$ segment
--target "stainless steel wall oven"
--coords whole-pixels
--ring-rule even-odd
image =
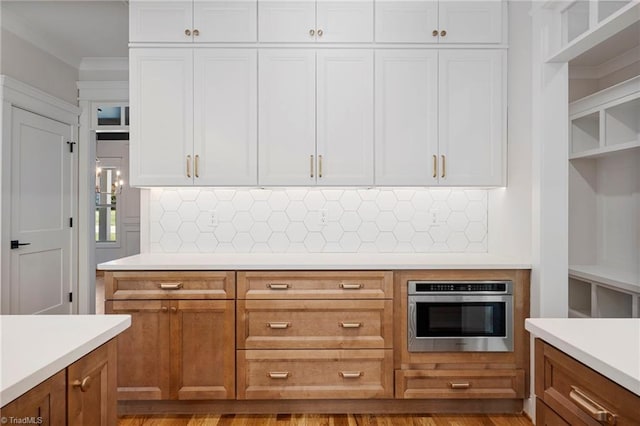
[[[466,351],[504,352],[513,350],[513,283],[509,281],[408,281],[408,352],[433,352]]]

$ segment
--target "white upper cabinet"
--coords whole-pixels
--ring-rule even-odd
[[[130,50],[130,105],[131,123],[130,127],[131,185],[138,186],[237,185],[257,185],[256,159],[257,151],[257,126],[256,49],[137,48]]]
[[[505,85],[503,81],[505,54],[500,50],[479,50],[458,49],[437,51],[414,50],[378,50],[376,60],[376,185],[500,186],[504,184],[504,157],[506,142],[506,122]]]
[[[260,51],[259,64],[260,73],[259,80],[259,185],[369,185],[373,183],[373,53],[369,50],[334,50],[318,51],[316,68],[316,51],[307,49],[265,50]]]
[[[436,43],[489,44],[502,42],[503,26],[503,2],[499,0],[443,1],[376,0],[376,31],[375,38],[377,42]]]
[[[258,0],[258,15],[259,41],[265,42],[373,42],[373,0],[343,1],[328,1],[320,0],[316,1],[294,0],[284,1]]]
[[[129,42],[249,42],[256,41],[256,13],[257,5],[256,0],[183,0],[179,1],[157,0],[131,0],[129,11]]]

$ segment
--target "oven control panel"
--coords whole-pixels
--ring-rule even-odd
[[[474,293],[489,294],[512,294],[512,282],[510,281],[421,281],[408,281],[409,289],[409,294],[458,293],[470,294]]]

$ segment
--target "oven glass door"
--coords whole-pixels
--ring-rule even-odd
[[[506,306],[504,302],[451,302],[447,303],[433,302],[417,302],[416,307],[416,337],[506,337]]]

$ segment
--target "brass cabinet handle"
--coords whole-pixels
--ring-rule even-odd
[[[432,32],[432,36],[435,37],[439,36],[438,35],[438,30],[436,29],[435,28]]]
[[[433,178],[437,178],[437,156],[435,155],[431,156],[433,157]]]
[[[195,155],[195,168],[194,166],[195,172],[195,177],[198,178],[199,178],[199,155]]]
[[[323,33],[323,30],[322,29],[318,29],[317,33],[319,37],[322,37]]]
[[[360,328],[362,325],[363,324],[358,322],[354,323],[342,322],[340,323],[340,327],[345,328]]]
[[[441,177],[444,178],[445,178],[446,174],[446,159],[445,155],[441,155],[442,161],[442,172]]]
[[[441,38],[442,37],[445,37],[447,34],[446,30],[442,30],[440,33]]]
[[[182,282],[177,282],[173,283],[160,283],[160,288],[164,290],[176,290],[181,288],[183,284]]]
[[[314,176],[314,155],[310,155],[310,177],[313,178]]]
[[[361,377],[363,374],[362,372],[358,371],[342,371],[340,372],[339,373],[340,377],[347,379],[353,379]]]
[[[78,388],[80,388],[81,392],[85,392],[90,388],[91,382],[91,378],[92,377],[88,376],[80,380],[76,380],[72,382],[72,386]]]
[[[309,35],[312,36],[316,35],[315,34],[315,30],[314,29],[310,29],[309,31]]]
[[[604,422],[611,425],[616,424],[617,419],[617,415],[611,412],[587,395],[582,390],[575,386],[572,386],[569,395],[570,399],[594,419],[600,422]]]
[[[267,322],[267,327],[271,329],[285,329],[289,328],[290,324],[289,322],[269,322],[268,324]]]
[[[289,288],[290,286],[289,284],[285,283],[270,283],[266,285],[269,289],[276,290],[285,290]]]
[[[161,311],[165,313],[168,312],[168,308],[166,306],[162,306],[164,307],[161,307]]]
[[[456,383],[450,382],[449,384],[451,389],[469,389],[470,387],[470,383],[466,382],[462,383]]]
[[[287,379],[289,376],[289,372],[269,372],[268,375],[270,378],[275,379]]]
[[[185,33],[186,36],[191,36],[191,34],[192,34],[190,29],[185,29],[184,33]]]
[[[187,155],[186,165],[186,169],[187,177],[189,178],[193,177],[191,175],[191,155]]]
[[[199,36],[200,34],[198,29],[194,29],[193,31],[193,35],[195,36]]]
[[[352,284],[340,283],[339,287],[346,290],[351,290],[360,289],[364,286],[361,284]]]
[[[177,307],[171,307],[170,309],[172,313],[177,313],[178,310]]]
[[[322,165],[323,157],[324,156],[320,155],[318,157],[318,163],[319,161],[318,168],[318,177],[321,178],[322,178],[322,173],[323,175],[322,169]]]

